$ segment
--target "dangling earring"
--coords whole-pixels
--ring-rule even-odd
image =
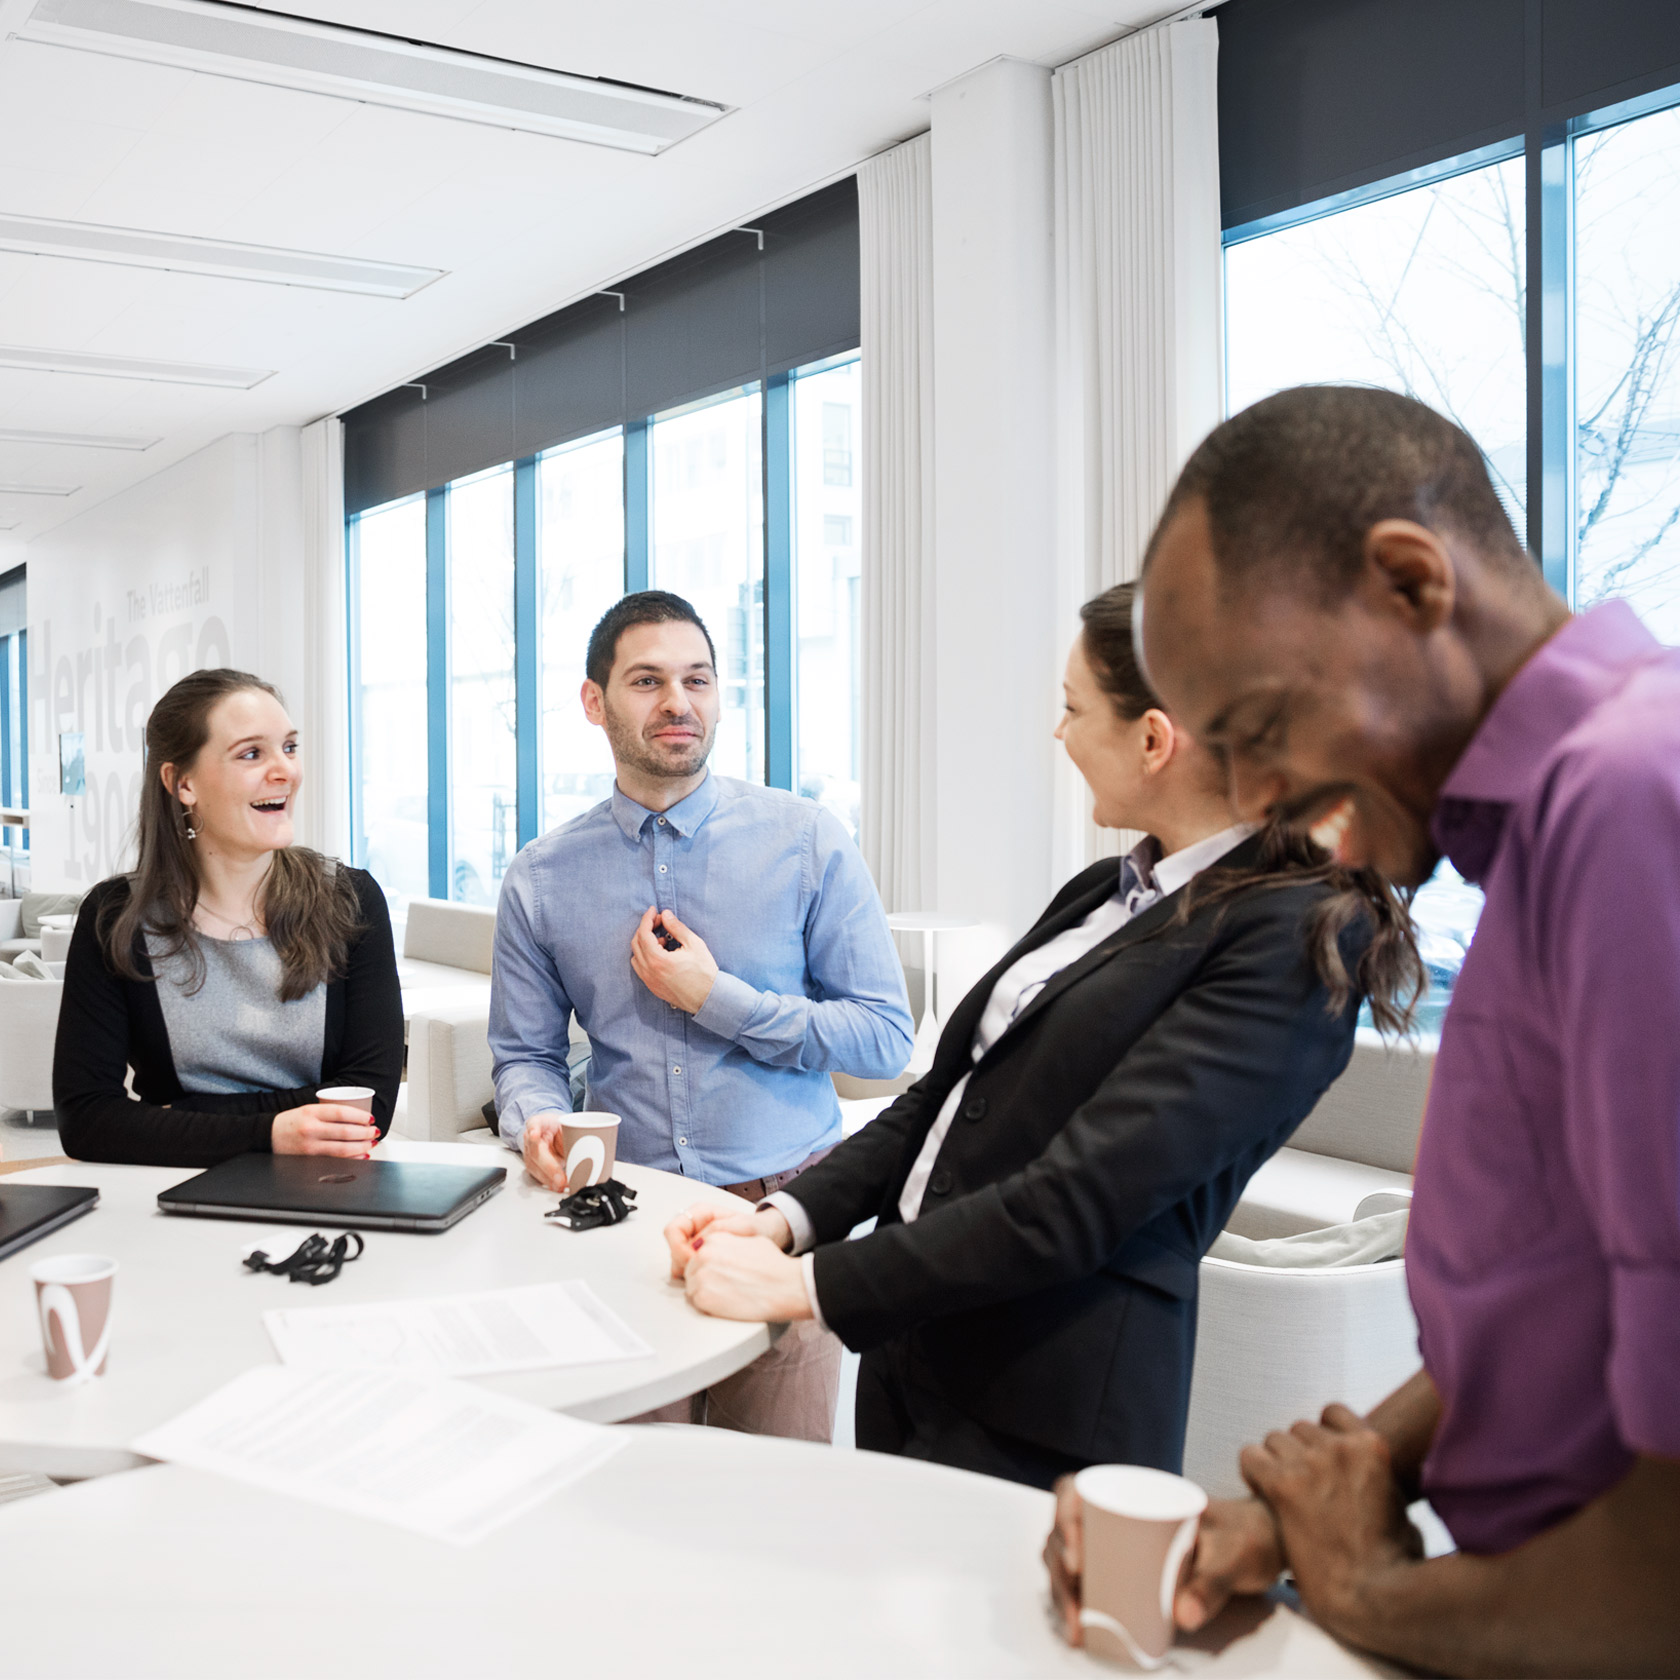
[[[185,824],[185,836],[190,841],[195,840],[197,836],[195,828],[193,824],[191,807],[183,807],[183,816]]]

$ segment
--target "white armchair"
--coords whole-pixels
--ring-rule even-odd
[[[1403,1259],[1317,1271],[1253,1265],[1209,1256],[1201,1264],[1198,1333],[1185,1452],[1185,1474],[1219,1498],[1242,1493],[1236,1458],[1240,1447],[1302,1417],[1314,1417],[1333,1399],[1366,1410],[1414,1372],[1419,1364],[1416,1326],[1407,1294]],[[1365,1198],[1383,1192],[1407,1196],[1434,1057],[1434,1041],[1394,1045],[1362,1030],[1349,1066],[1282,1151],[1256,1173],[1228,1224],[1229,1231],[1258,1241],[1351,1222]]]
[[[442,1006],[410,1017],[406,1105],[396,1124],[403,1136],[425,1141],[453,1141],[462,1133],[485,1128],[483,1105],[494,1097],[489,1045],[487,1004],[482,1002]]]
[[[1239,1448],[1301,1418],[1314,1418],[1334,1399],[1363,1412],[1398,1386],[1418,1368],[1416,1327],[1407,1294],[1403,1259],[1325,1270],[1296,1270],[1244,1264],[1209,1256],[1201,1263],[1198,1335],[1183,1473],[1217,1498],[1240,1497],[1246,1490],[1236,1467]]]
[[[52,1110],[54,1103],[52,1078],[55,1037],[63,987],[61,977],[49,980],[35,979],[0,980],[0,1108],[31,1112]]]

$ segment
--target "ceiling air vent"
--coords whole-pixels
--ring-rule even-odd
[[[728,108],[709,102],[577,76],[392,37],[204,0],[38,0],[28,18],[14,32],[17,37],[395,108],[655,155],[717,120]]]

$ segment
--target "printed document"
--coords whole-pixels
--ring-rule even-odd
[[[272,1364],[248,1371],[178,1417],[134,1441],[134,1451],[462,1545],[470,1544],[566,1487],[628,1444],[627,1435],[462,1383],[389,1372],[317,1372]]]
[[[581,1280],[565,1281],[417,1300],[272,1310],[262,1316],[277,1353],[286,1364],[319,1369],[381,1368],[460,1377],[578,1365],[652,1356],[654,1351]]]

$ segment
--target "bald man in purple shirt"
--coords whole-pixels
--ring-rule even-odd
[[[1339,1405],[1245,1450],[1241,1467],[1255,1498],[1212,1505],[1176,1607],[1181,1626],[1198,1627],[1234,1593],[1264,1591],[1287,1566],[1315,1618],[1353,1643],[1432,1671],[1459,1675],[1680,1673],[1680,652],[1662,647],[1621,602],[1573,618],[1516,539],[1471,439],[1420,403],[1367,388],[1308,387],[1269,398],[1216,429],[1188,462],[1151,545],[1138,628],[1150,677],[1176,717],[1228,757],[1233,798],[1244,817],[1290,816],[1346,863],[1372,863],[1400,884],[1422,883],[1444,853],[1487,901],[1446,1018],[1420,1147],[1406,1258],[1424,1368],[1364,1420]],[[1067,1498],[1046,1554],[1064,1607],[1076,1603],[1081,1540]],[[1403,1511],[1425,1494],[1458,1542],[1457,1554],[1424,1562]]]

